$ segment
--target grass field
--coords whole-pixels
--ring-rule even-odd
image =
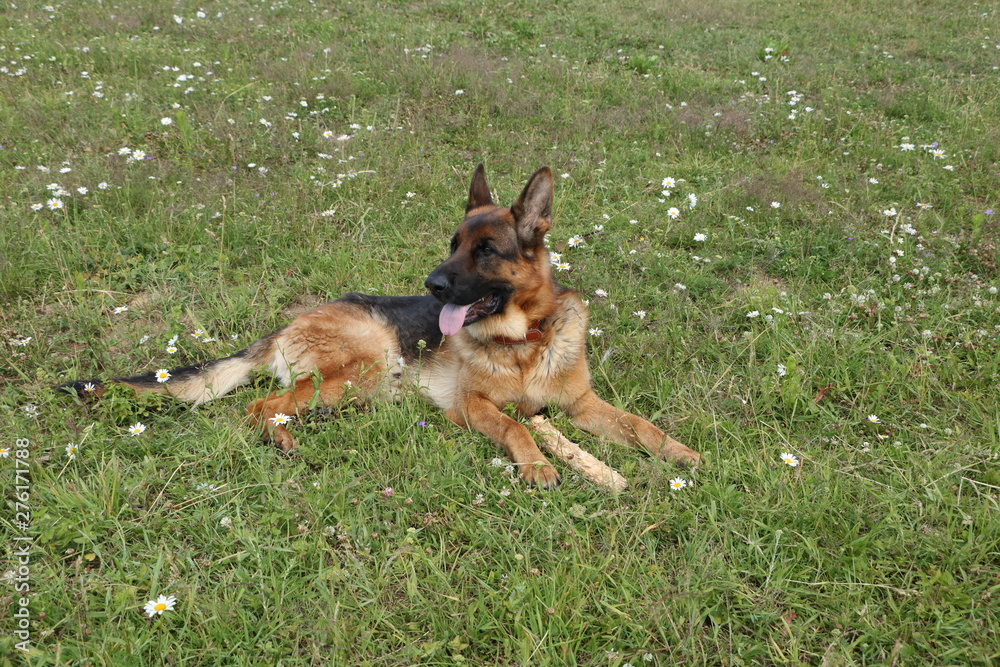
[[[0,14],[0,427],[0,540],[0,665],[991,665],[1000,663],[1000,230],[1000,3],[906,0],[890,3],[705,0],[413,2],[110,3],[9,3]],[[532,492],[492,461],[502,454],[482,436],[462,431],[416,399],[316,416],[298,426],[299,456],[283,460],[244,424],[244,406],[270,389],[269,377],[200,408],[118,392],[88,405],[53,390],[63,380],[127,375],[228,355],[312,306],[343,293],[418,294],[464,210],[469,176],[481,160],[501,202],[511,203],[536,167],[551,165],[557,181],[551,248],[561,256],[558,279],[591,300],[590,359],[597,391],[617,405],[648,417],[705,457],[699,469],[683,469],[588,436],[555,415],[558,428],[626,475],[632,486],[614,496],[562,469],[565,483],[555,492]],[[18,613],[29,594],[30,652],[18,650]],[[142,607],[162,595],[177,598],[173,608],[149,619]],[[33,537],[25,576],[12,537]]]

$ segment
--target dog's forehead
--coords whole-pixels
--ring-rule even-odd
[[[474,209],[461,223],[455,234],[456,240],[461,244],[468,242],[475,242],[480,239],[487,238],[495,240],[501,240],[508,237],[512,239],[516,238],[513,218],[508,209],[495,208],[489,209]]]

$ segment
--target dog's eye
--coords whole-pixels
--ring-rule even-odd
[[[484,255],[489,255],[495,253],[495,249],[488,245],[485,245],[480,248],[480,252]]]

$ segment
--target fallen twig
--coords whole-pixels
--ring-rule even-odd
[[[534,416],[530,421],[532,429],[542,436],[542,447],[547,451],[589,480],[617,492],[623,491],[629,485],[626,479],[597,458],[584,450],[577,444],[569,440],[557,429],[542,416]]]

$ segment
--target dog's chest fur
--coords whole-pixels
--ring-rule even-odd
[[[443,345],[449,346],[448,354],[437,353],[421,366],[414,378],[424,398],[446,410],[462,402],[470,394],[482,394],[499,406],[514,403],[542,404],[563,394],[570,372],[587,366],[579,363],[584,350],[587,321],[586,307],[575,293],[568,291],[560,295],[557,309],[543,321],[541,341],[512,344],[479,341],[468,331],[447,339]],[[489,378],[488,382],[477,381],[477,378]]]

